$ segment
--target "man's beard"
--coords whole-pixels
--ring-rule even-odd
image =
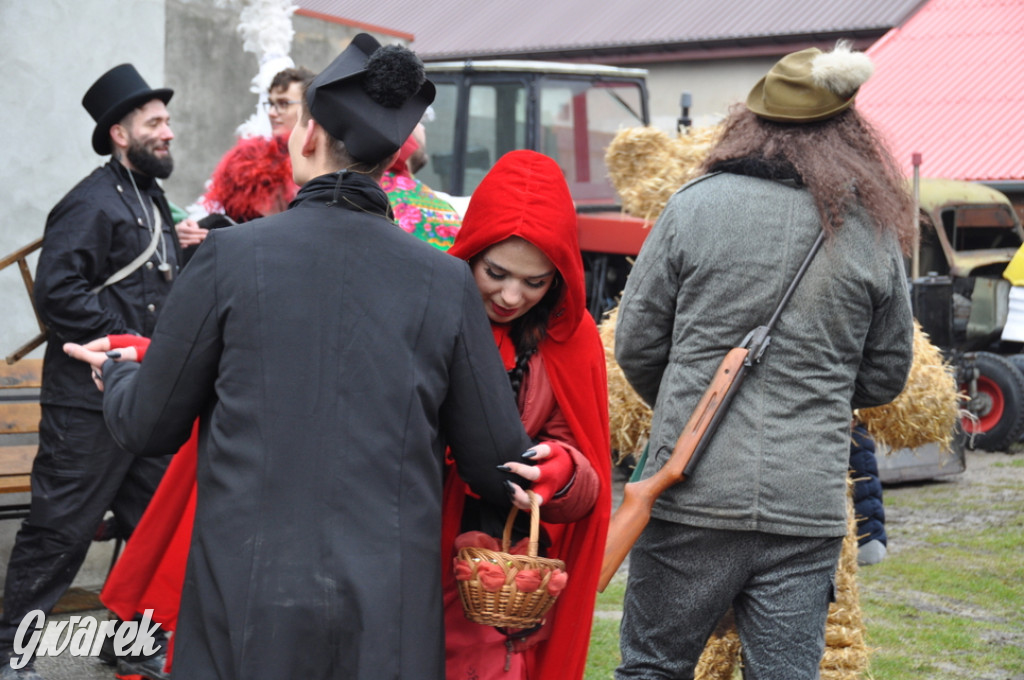
[[[128,160],[139,173],[160,179],[165,179],[170,176],[173,170],[173,159],[169,151],[166,156],[162,158],[158,157],[140,141],[132,139],[127,149],[126,154]]]

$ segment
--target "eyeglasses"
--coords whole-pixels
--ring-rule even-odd
[[[268,112],[272,109],[282,113],[292,106],[302,102],[299,100],[268,100],[263,102],[264,109]]]

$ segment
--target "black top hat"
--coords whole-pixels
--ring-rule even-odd
[[[159,99],[166,104],[172,98],[173,90],[164,88],[160,89],[151,89],[131,64],[126,63],[116,66],[105,73],[91,86],[82,99],[83,105],[97,123],[92,136],[92,146],[99,155],[106,155],[111,153],[109,129],[131,111],[153,99]]]
[[[311,82],[305,97],[311,114],[328,133],[343,142],[353,159],[374,164],[397,151],[410,135],[435,95],[435,86],[426,78],[422,62],[409,50],[398,45],[381,46],[377,40],[368,34],[362,33],[354,37],[349,46]]]

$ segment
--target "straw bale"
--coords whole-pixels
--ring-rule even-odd
[[[731,680],[739,661],[740,641],[733,622],[731,629],[720,635],[716,633],[709,640],[698,662],[695,672],[695,680]]]
[[[683,185],[697,175],[697,171],[715,140],[720,127],[711,126],[699,128],[691,128],[688,133],[673,137],[653,127],[634,127],[620,130],[613,139],[606,151],[605,160],[612,183],[621,198],[624,211],[631,215],[653,222],[660,214],[671,195]]]
[[[614,356],[614,332],[618,310],[617,306],[611,310],[602,321],[600,328],[600,336],[604,347],[608,382],[608,394],[611,440],[612,448],[619,453],[620,460],[630,454],[638,453],[642,450],[650,431],[652,413],[651,409],[630,386]]]
[[[857,553],[858,549],[857,526],[853,504],[853,479],[847,478],[847,532],[844,538],[835,580],[836,601],[830,605],[826,626],[826,647],[820,667],[820,680],[851,680],[859,677],[868,666],[869,650],[865,642],[865,631],[859,599]]]
[[[885,405],[857,410],[856,414],[877,443],[894,450],[917,447],[930,443],[938,443],[942,451],[950,451],[956,425],[961,416],[960,404],[963,398],[959,391],[954,371],[915,320],[913,352],[913,361],[905,388],[894,401]]]

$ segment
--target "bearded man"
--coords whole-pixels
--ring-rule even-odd
[[[20,653],[14,665],[7,660],[13,655],[19,626],[26,615],[39,609],[47,615],[72,582],[96,534],[126,538],[133,530],[163,475],[169,458],[135,458],[115,443],[104,424],[101,397],[87,371],[61,351],[62,344],[112,334],[151,335],[180,264],[180,247],[167,201],[156,180],[168,177],[174,167],[169,145],[173,138],[166,106],[174,91],[150,88],[131,64],[121,64],[101,76],[85,94],[82,104],[96,122],[91,144],[99,155],[111,154],[111,161],[93,171],[56,204],[47,219],[34,290],[36,307],[50,334],[43,365],[39,450],[32,469],[31,512],[19,530],[8,566],[0,628],[0,678],[37,679],[41,677]],[[150,664],[154,670],[143,675],[161,678],[162,659],[130,659],[129,664]],[[103,521],[107,510],[113,511],[113,520]]]

